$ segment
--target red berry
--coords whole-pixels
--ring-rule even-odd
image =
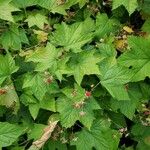
[[[91,96],[91,92],[90,91],[86,91],[85,94],[86,97],[90,97]]]
[[[146,115],[150,115],[150,111],[145,111],[144,114]]]
[[[47,83],[49,83],[49,85],[52,81],[49,77],[47,80]]]

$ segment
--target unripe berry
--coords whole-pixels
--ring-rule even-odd
[[[84,116],[86,113],[83,111],[82,110],[79,114],[81,115],[79,116]]]

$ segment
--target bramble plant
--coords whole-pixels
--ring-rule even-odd
[[[0,149],[9,150],[146,150],[150,149],[150,43],[150,0],[0,0]]]

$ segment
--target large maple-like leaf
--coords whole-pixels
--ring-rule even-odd
[[[93,124],[90,130],[88,130],[85,128],[82,129],[82,131],[78,132],[75,134],[75,138],[71,141],[71,145],[76,145],[77,150],[92,150],[90,149],[95,148],[97,150],[113,150],[117,149],[119,142],[119,134],[115,131],[111,130],[109,127],[109,122],[104,120],[96,120]]]
[[[120,25],[118,21],[114,19],[108,18],[107,14],[98,14],[96,17],[96,32],[95,30],[96,37],[101,38],[102,38],[106,35],[110,35],[108,34],[115,32],[119,29],[119,25]]]
[[[20,0],[22,1],[18,0],[13,0],[13,4],[18,7],[21,8],[25,8],[29,6],[38,5],[42,7],[47,9],[53,13],[59,13],[64,15],[66,14],[66,10],[70,8],[73,5],[79,3],[80,7],[80,8],[84,6],[87,1],[88,3],[88,0],[69,0],[65,1],[59,0]]]
[[[18,26],[14,25],[13,25],[11,26],[10,27],[10,28],[4,32],[3,33],[0,38],[0,40],[2,44],[5,49],[20,50],[22,46],[22,43],[28,44],[29,42],[28,43],[28,39],[27,37],[24,29],[18,29]]]
[[[131,70],[136,74],[132,77],[132,81],[137,81],[144,80],[146,76],[147,77],[150,77],[150,55],[149,51],[150,47],[150,41],[147,39],[142,38],[144,37],[136,37],[132,36],[128,38],[128,44],[131,49],[125,52],[119,59],[119,63],[124,66],[131,67]]]
[[[94,23],[91,19],[87,18],[84,22],[78,22],[71,25],[67,25],[67,24],[63,22],[64,23],[55,26],[56,31],[54,32],[50,38],[50,41],[55,45],[59,46],[63,46],[66,51],[70,50],[70,49],[75,52],[81,51],[81,47],[85,45],[86,43],[90,42],[93,37],[93,32],[92,32],[94,29]]]
[[[103,66],[101,64],[102,75],[100,76],[101,82],[101,83],[109,92],[112,96],[113,97],[119,100],[128,100],[130,99],[128,95],[128,93],[126,89],[125,84],[126,84],[131,81],[131,77],[134,75],[132,73],[128,68],[122,67],[115,65],[111,67]]]
[[[129,100],[128,92],[127,91],[125,87],[125,83],[126,85],[129,81],[130,83],[131,78],[133,75],[133,73],[126,67],[119,66],[117,63],[116,55],[117,55],[113,45],[111,44],[100,44],[99,48],[99,52],[101,56],[102,54],[103,60],[99,65],[101,71],[101,75],[99,76],[101,81],[100,81],[102,85],[106,88],[113,98],[120,100]]]
[[[73,5],[79,2],[76,0],[69,0],[65,1],[59,0],[44,0],[46,1],[37,0],[37,3],[38,5],[47,9],[53,13],[59,13],[65,15],[66,13],[66,9],[68,9]]]
[[[42,74],[38,73],[37,74],[33,75],[35,74],[26,74],[26,76],[24,80],[23,87],[24,88],[31,88],[31,89],[33,93],[36,97],[38,100],[42,101],[42,100],[46,93],[48,89],[47,85],[44,79],[44,76]]]
[[[72,71],[72,75],[74,75],[74,77],[77,83],[80,84],[82,80],[84,75],[98,74],[96,75],[100,74],[100,71],[98,65],[96,64],[102,60],[102,57],[98,57],[95,55],[95,51],[94,50],[92,51],[83,51],[79,53],[75,54],[73,54],[73,57],[71,57],[67,64],[68,66]]]
[[[19,11],[20,10],[11,4],[9,3],[13,0],[0,0],[0,19],[6,20],[9,21],[14,22],[14,21],[13,17],[11,13],[15,11]]]
[[[20,8],[24,8],[35,5],[37,4],[37,0],[14,0],[12,1],[13,5],[14,5]]]
[[[115,9],[122,5],[126,8],[129,13],[130,16],[135,10],[138,6],[137,0],[113,0],[113,9]]]
[[[94,119],[95,119],[93,111],[94,110],[100,109],[100,107],[97,102],[96,102],[94,98],[91,97],[87,98],[86,98],[85,94],[85,90],[80,87],[79,85],[75,85],[75,87],[74,89],[70,88],[67,88],[63,89],[63,93],[67,96],[61,96],[57,101],[57,110],[60,114],[60,118],[62,126],[66,127],[70,127],[78,120],[82,122],[82,124],[89,128],[90,128]]]
[[[130,84],[128,87],[127,92],[128,90],[128,94],[130,98],[130,100],[126,101],[127,100],[123,101],[125,100],[121,101],[117,101],[113,99],[111,99],[111,108],[116,111],[116,110],[120,110],[120,112],[124,114],[124,115],[130,119],[132,119],[134,115],[135,111],[138,106],[140,101],[142,98],[142,93],[141,95],[140,90],[141,90],[138,85],[134,84]]]
[[[56,49],[52,44],[48,43],[46,47],[39,47],[33,52],[31,52],[28,56],[27,54],[26,61],[31,61],[37,63],[37,65],[36,70],[41,71],[43,71],[56,65],[57,63],[57,59],[61,53],[59,53],[59,49]]]

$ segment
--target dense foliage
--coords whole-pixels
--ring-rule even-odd
[[[150,0],[0,0],[0,148],[6,150],[65,150],[146,150],[150,149],[150,103],[149,105],[150,94]]]

